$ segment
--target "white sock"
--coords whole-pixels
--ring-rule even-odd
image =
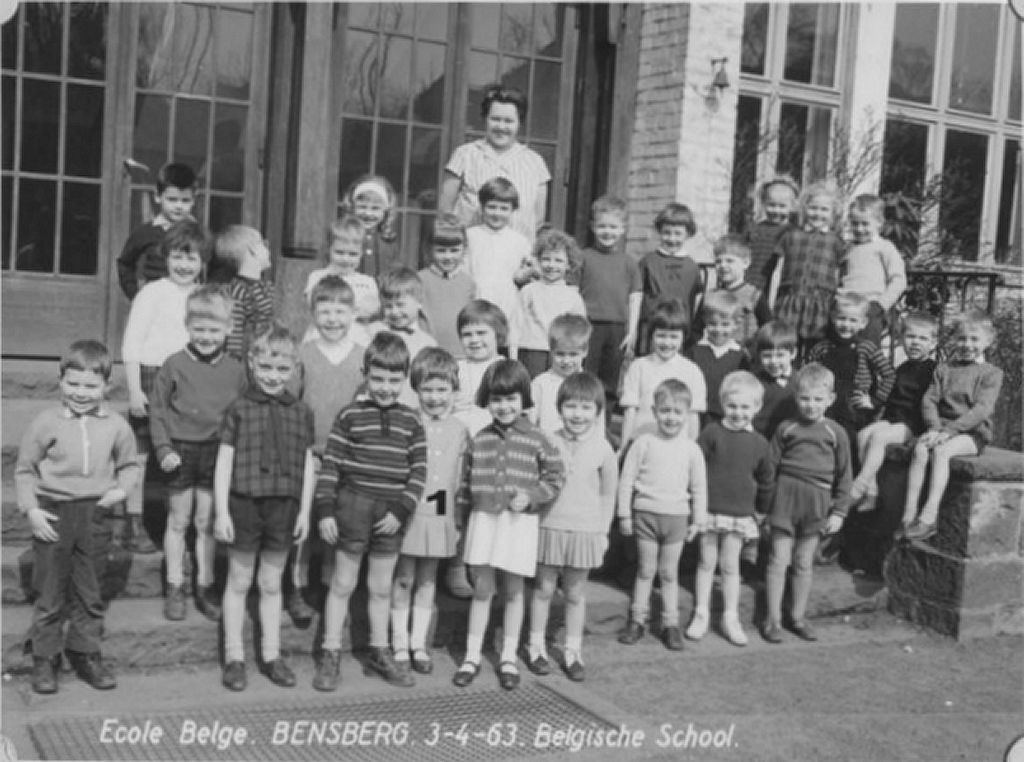
[[[503,644],[501,652],[500,661],[505,662],[516,662],[516,651],[518,638],[512,637],[505,637],[503,640]]]
[[[479,665],[481,661],[481,654],[483,638],[479,636],[468,636],[467,639],[465,661],[472,662]]]
[[[408,659],[409,643],[409,608],[392,608],[390,612],[391,627],[392,633],[392,642],[394,653],[396,659]]]
[[[411,650],[426,650],[426,644],[427,636],[433,613],[433,607],[426,607],[414,606],[412,609],[412,622],[410,644]]]
[[[529,641],[528,648],[531,659],[535,659],[541,657],[548,658],[545,641],[544,634],[531,632],[529,636]]]

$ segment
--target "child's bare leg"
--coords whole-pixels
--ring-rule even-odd
[[[786,573],[792,557],[794,541],[793,537],[773,529],[771,541],[771,550],[767,573],[767,601],[768,623],[777,627],[781,624],[781,611],[786,582]]]
[[[495,591],[495,570],[489,566],[477,566],[473,568],[474,578],[474,592],[469,615],[465,661],[480,665],[483,640],[489,617],[491,601]]]
[[[414,654],[418,651],[425,651],[427,646],[427,636],[433,613],[436,595],[436,579],[440,560],[436,558],[420,558],[416,560],[415,579],[415,591],[413,600],[410,647]]]
[[[540,657],[548,658],[546,650],[546,634],[551,602],[557,583],[559,568],[546,564],[538,564],[534,585],[530,611],[529,654],[531,661]]]
[[[679,561],[685,542],[675,542],[661,546],[658,557],[658,573],[661,585],[661,597],[663,606],[662,615],[662,624],[664,628],[671,627],[678,627],[679,620],[678,597],[678,583],[677,578]]]
[[[568,665],[581,660],[582,640],[585,623],[585,594],[588,570],[573,568],[566,568],[563,573],[563,584],[566,600],[565,623],[566,630],[565,653],[565,661]]]
[[[259,590],[259,612],[262,635],[261,647],[263,663],[268,664],[280,657],[280,636],[282,605],[281,583],[289,551],[275,551],[265,550],[260,552],[260,563],[257,575]]]
[[[503,624],[503,640],[500,661],[516,663],[516,653],[520,636],[524,612],[524,578],[520,575],[509,572],[505,572],[504,576],[505,592],[505,600]]]
[[[650,608],[650,598],[653,587],[653,580],[658,566],[659,544],[653,540],[637,538],[637,568],[630,614],[631,620],[636,623],[642,625],[647,622]]]
[[[391,595],[391,615],[392,645],[396,659],[407,660],[409,656],[409,616],[413,585],[415,577],[417,559],[403,554],[398,557],[395,569]]]
[[[225,646],[225,662],[244,661],[244,652],[242,636],[245,613],[245,600],[252,583],[255,560],[255,552],[244,552],[233,550],[229,551],[229,569],[222,603]]]
[[[371,553],[368,558],[368,567],[367,582],[368,598],[367,607],[370,630],[370,648],[387,648],[389,644],[388,635],[392,582],[398,557],[397,553],[385,555],[375,555]]]
[[[887,447],[891,444],[902,444],[908,441],[911,434],[907,425],[896,423],[878,422],[868,427],[858,434],[858,444],[862,435],[868,434],[861,449],[861,469],[851,488],[851,497],[867,494],[877,494],[877,475],[884,462]]]
[[[978,450],[974,440],[969,435],[961,434],[952,437],[941,444],[934,447],[931,453],[931,470],[928,497],[920,512],[919,521],[924,524],[935,525],[940,502],[949,480],[950,468],[950,459],[957,456],[978,455]]]
[[[183,569],[185,549],[185,533],[191,518],[195,491],[192,487],[173,491],[168,495],[168,513],[166,529],[164,537],[164,550],[167,569],[167,581],[169,585],[180,586],[184,583]]]
[[[201,588],[206,588],[212,586],[214,582],[214,568],[216,549],[216,541],[213,535],[213,493],[208,489],[196,487],[195,492],[195,511],[193,522],[196,530],[195,555],[197,574],[197,585]]]
[[[686,631],[686,637],[695,640],[702,638],[708,632],[710,601],[715,572],[719,558],[719,533],[708,531],[700,534],[700,555],[695,582],[695,597],[693,617]]]
[[[141,452],[137,454],[136,461],[140,468],[139,477],[133,488],[128,494],[126,500],[126,512],[129,517],[135,518],[139,518],[143,515],[144,495],[144,480],[146,472],[148,460],[148,452]]]
[[[803,623],[805,616],[811,587],[814,555],[820,539],[819,534],[814,534],[807,537],[798,538],[793,545],[792,566],[792,618],[794,623]]]
[[[740,557],[744,542],[742,535],[734,533],[721,535],[718,562],[721,574],[724,608],[722,623],[722,632],[733,644],[741,646],[748,642],[739,621],[738,609],[740,593],[740,573],[739,569]]]
[[[361,554],[337,550],[335,554],[334,572],[332,577],[324,614],[324,629],[323,650],[340,650],[343,626],[348,612],[349,599],[355,587],[362,558]]]
[[[920,439],[913,449],[910,465],[908,469],[908,481],[902,522],[905,527],[913,521],[917,514],[918,505],[928,463],[930,451],[928,447],[921,444]]]

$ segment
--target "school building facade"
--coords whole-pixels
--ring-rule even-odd
[[[838,175],[846,191],[899,191],[921,195],[939,172],[955,176],[957,192],[944,194],[927,210],[922,228],[956,230],[944,239],[963,260],[1020,265],[1021,244],[1021,22],[1006,3],[649,3],[645,4],[263,3],[29,3],[2,25],[2,330],[4,357],[55,357],[74,337],[100,337],[117,348],[128,304],[118,290],[114,261],[130,229],[144,219],[153,172],[168,160],[188,162],[202,175],[195,215],[214,231],[237,221],[261,229],[272,244],[278,288],[291,299],[324,247],[326,230],[350,181],[368,171],[386,176],[398,190],[403,247],[410,264],[420,265],[422,226],[432,215],[445,162],[457,145],[480,135],[479,102],[484,86],[499,79],[526,91],[531,108],[519,137],[546,158],[552,174],[548,219],[582,237],[593,197],[611,191],[630,202],[630,245],[638,253],[650,243],[654,214],[669,200],[688,204],[707,239],[742,224],[756,179],[783,170],[804,182]]]

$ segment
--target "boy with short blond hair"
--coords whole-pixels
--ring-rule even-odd
[[[271,255],[267,241],[256,229],[241,225],[230,225],[216,237],[214,247],[216,257],[230,264],[236,273],[228,285],[228,293],[233,301],[231,329],[227,341],[227,353],[241,362],[246,356],[246,337],[253,335],[270,323],[274,316],[274,302],[273,285],[262,280],[262,275],[271,265]]]
[[[545,432],[553,433],[562,428],[563,423],[557,407],[557,396],[563,381],[569,376],[582,370],[593,327],[585,316],[569,313],[557,316],[552,322],[548,332],[551,351],[551,368],[535,377],[531,383],[531,394],[534,404],[528,414],[532,422]],[[596,425],[604,432],[604,417],[602,409],[602,415]]]
[[[381,300],[383,311],[383,320],[369,325],[366,330],[371,338],[384,329],[400,336],[408,349],[410,357],[414,357],[422,348],[437,346],[435,338],[423,328],[421,321],[424,292],[422,282],[418,274],[410,268],[402,266],[392,269],[380,276],[379,281]],[[403,404],[414,409],[418,404],[418,399],[408,380],[404,386],[400,400]]]
[[[21,442],[14,474],[18,507],[27,518],[33,534],[36,597],[30,635],[33,655],[32,687],[38,694],[56,693],[58,684],[55,666],[64,649],[80,677],[96,689],[112,689],[117,682],[99,655],[106,605],[102,599],[98,572],[112,538],[108,520],[112,506],[123,503],[140,474],[132,432],[124,418],[111,412],[104,402],[113,363],[106,347],[98,341],[86,340],[73,343],[60,359],[60,406],[43,411],[32,421]],[[65,621],[69,623],[66,637],[62,634]]]
[[[579,276],[579,287],[593,331],[584,365],[587,371],[600,378],[605,387],[609,412],[616,403],[619,377],[625,358],[633,356],[643,298],[643,284],[638,263],[625,252],[627,209],[625,202],[615,196],[601,196],[591,206],[591,227],[595,246],[582,249]]]
[[[196,608],[214,622],[220,617],[220,603],[214,591],[214,560],[216,547],[212,524],[214,467],[219,445],[218,431],[225,411],[244,390],[246,378],[243,366],[226,352],[226,341],[233,313],[232,302],[217,287],[205,286],[192,292],[187,300],[185,321],[190,340],[184,349],[170,356],[157,373],[150,399],[150,428],[154,453],[161,470],[167,475],[168,495],[168,514],[164,542],[167,589],[163,613],[168,620],[183,620],[186,614],[183,562],[186,549],[185,533],[190,521],[195,525]]]

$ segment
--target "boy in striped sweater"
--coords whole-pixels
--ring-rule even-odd
[[[363,370],[368,395],[343,409],[337,416],[326,444],[314,497],[314,509],[322,539],[335,550],[335,570],[325,608],[323,646],[312,687],[322,691],[335,691],[339,682],[341,637],[350,597],[355,588],[363,555],[368,555],[368,617],[370,625],[370,666],[394,686],[411,687],[414,683],[407,661],[396,663],[389,645],[389,622],[392,579],[404,535],[404,527],[423,495],[426,477],[426,437],[417,412],[398,402],[410,367],[409,350],[401,337],[389,331],[380,331],[364,353]]]

